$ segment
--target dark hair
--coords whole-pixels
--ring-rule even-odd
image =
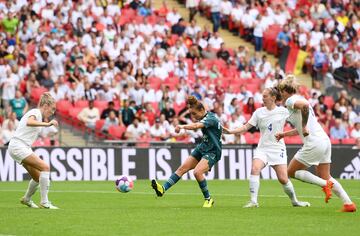
[[[202,103],[198,101],[195,97],[196,96],[189,96],[187,99],[187,104],[189,107],[189,108],[198,110],[199,111],[205,110],[205,108]]]
[[[275,101],[280,101],[282,99],[279,89],[276,87],[271,87],[267,89],[269,92],[270,96],[274,96],[275,97]]]

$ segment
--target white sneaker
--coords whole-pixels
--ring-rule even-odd
[[[59,209],[59,208],[51,204],[53,203],[50,202],[49,202],[42,204],[41,202],[40,204],[40,208],[49,209]]]
[[[257,203],[251,202],[253,201],[249,201],[246,205],[243,206],[243,208],[258,208],[259,206],[259,204]]]
[[[295,207],[309,207],[312,205],[308,202],[296,201],[298,202],[294,202],[291,204]]]
[[[23,197],[22,199],[21,197],[20,203],[27,206],[31,208],[39,208],[32,200],[26,201],[25,197]]]

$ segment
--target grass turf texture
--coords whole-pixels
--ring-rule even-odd
[[[50,199],[61,210],[30,209],[20,204],[19,200],[27,186],[28,182],[0,182],[0,235],[223,235],[347,235],[359,235],[360,229],[360,213],[342,213],[338,211],[342,205],[341,201],[335,196],[326,205],[320,188],[294,180],[293,182],[300,200],[308,201],[313,205],[309,208],[294,208],[283,192],[280,184],[276,181],[261,181],[260,194],[259,198],[260,208],[254,209],[243,209],[242,207],[248,200],[248,181],[207,181],[210,191],[215,200],[215,207],[211,209],[202,209],[203,198],[196,181],[181,181],[166,193],[164,197],[158,199],[150,186],[150,181],[136,181],[134,190],[129,193],[118,193],[113,182],[52,182],[51,186]],[[352,198],[360,207],[360,181],[340,181]],[[34,202],[39,203],[39,190],[34,197]]]

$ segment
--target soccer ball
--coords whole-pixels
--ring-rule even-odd
[[[133,182],[131,178],[127,176],[120,176],[120,178],[115,181],[116,188],[119,192],[126,193],[132,190],[133,188]]]

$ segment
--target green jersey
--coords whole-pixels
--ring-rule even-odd
[[[200,122],[204,124],[204,128],[202,128],[203,138],[202,137],[202,142],[198,145],[198,149],[203,152],[212,152],[221,153],[222,143],[221,139],[222,135],[222,128],[221,124],[219,120],[215,115],[214,113],[210,112],[208,112]]]

